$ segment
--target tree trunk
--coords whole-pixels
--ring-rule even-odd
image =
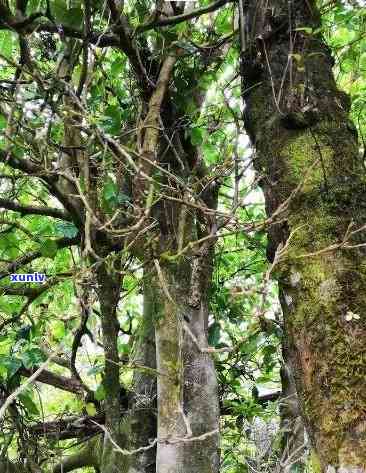
[[[303,417],[322,471],[366,472],[366,433],[365,410],[366,403],[365,350],[366,321],[365,316],[366,267],[364,263],[364,248],[358,245],[365,241],[365,231],[360,229],[365,223],[365,184],[363,163],[358,152],[357,134],[347,116],[349,108],[345,94],[338,91],[332,73],[332,58],[320,35],[315,31],[320,25],[319,14],[312,0],[269,0],[252,2],[248,9],[241,3],[241,25],[242,39],[241,68],[246,127],[256,148],[255,165],[261,176],[261,184],[265,194],[267,213],[278,221],[270,227],[268,255],[272,261],[280,244],[287,245],[276,267],[291,363],[297,385]],[[281,212],[275,212],[285,201]]]
[[[143,320],[139,332],[131,362],[136,368],[133,379],[132,395],[130,397],[130,410],[129,414],[130,436],[129,449],[132,450],[147,446],[156,438],[156,424],[157,420],[156,411],[156,371],[149,373],[147,369],[156,370],[156,358],[154,324],[155,304],[156,288],[148,273],[144,279],[143,292],[144,296],[143,307]],[[131,457],[129,469],[129,473],[155,473],[156,463],[156,447],[143,451]]]
[[[200,301],[196,308],[192,307],[190,295],[192,275],[191,265],[186,262],[160,268],[162,273],[154,278],[146,267],[144,285],[144,317],[132,362],[136,367],[129,422],[131,433],[129,450],[133,450],[148,445],[157,435],[156,417],[154,413],[156,393],[156,379],[140,367],[156,369],[154,320],[157,326],[156,330],[160,336],[158,347],[160,349],[158,375],[162,374],[159,381],[160,433],[164,432],[169,440],[173,440],[171,434],[172,428],[177,429],[181,441],[172,444],[163,442],[159,444],[156,463],[156,449],[152,448],[139,453],[131,458],[129,473],[154,473],[157,465],[158,471],[177,471],[186,473],[217,473],[219,468],[218,445],[218,423],[219,413],[216,375],[213,360],[209,354],[201,352],[192,338],[187,332],[182,333],[182,324],[186,324],[201,348],[207,347],[207,322],[208,316],[207,291],[211,276],[212,252],[196,259],[194,266],[200,275]],[[180,320],[169,327],[170,338],[164,323],[167,317],[171,317],[173,311],[167,311],[165,304],[170,295],[172,300],[167,302],[179,308],[176,313]],[[171,410],[165,410],[166,397],[175,402],[176,417],[171,416]],[[183,370],[177,373],[173,364],[174,359],[181,359]],[[169,370],[176,376],[177,384],[163,374]],[[174,346],[173,336],[179,336],[181,341]],[[177,460],[169,464],[171,451]],[[175,358],[168,352],[173,346]],[[191,440],[202,435],[206,436],[196,440]],[[179,389],[178,395],[174,389]],[[181,330],[179,335],[177,327]]]
[[[211,281],[213,260],[213,250],[212,245],[202,249],[201,255],[193,259],[190,290],[191,295],[187,309],[188,320],[186,322],[190,332],[194,335],[195,341],[187,330],[184,339],[183,351],[184,357],[184,377],[185,381],[184,398],[185,411],[194,437],[208,435],[190,445],[186,443],[185,462],[185,471],[195,473],[217,473],[219,469],[219,454],[218,450],[219,434],[219,411],[217,377],[213,360],[211,355],[200,350],[207,348],[207,337],[209,306],[208,304]],[[192,293],[198,296],[197,300],[192,299]]]
[[[157,359],[158,381],[157,391],[158,413],[158,440],[156,464],[156,473],[182,473],[183,457],[183,438],[189,435],[185,422],[185,415],[183,409],[183,359],[182,355],[183,331],[183,314],[181,308],[182,298],[180,292],[180,285],[179,268],[175,268],[176,264],[158,266],[156,277],[160,283],[158,293],[155,318],[155,331]]]
[[[284,362],[280,369],[282,392],[280,399],[280,426],[282,438],[280,452],[280,462],[278,462],[276,471],[286,473],[300,473],[304,471],[306,463],[304,456],[306,449],[306,439],[303,422],[300,415],[299,402],[294,379],[287,364]]]
[[[111,265],[107,268],[107,264],[103,262],[98,268],[97,273],[98,288],[97,290],[100,306],[105,362],[105,366],[103,384],[105,392],[105,428],[109,434],[105,434],[101,465],[101,473],[122,473],[128,471],[128,458],[117,451],[111,440],[123,448],[126,444],[126,423],[122,422],[121,417],[121,406],[120,401],[121,387],[119,377],[119,371],[120,369],[117,342],[119,326],[116,314],[116,310],[120,295],[121,278]]]
[[[189,262],[183,259],[178,262],[165,264],[158,271],[157,277],[160,281],[159,294],[159,311],[157,311],[156,334],[158,382],[158,428],[157,473],[217,473],[219,469],[218,444],[218,426],[219,412],[216,374],[211,356],[203,351],[207,346],[207,319],[208,313],[206,296],[211,274],[210,268],[200,268],[200,280],[205,282],[201,286],[201,300],[194,307],[191,299],[193,274],[197,270],[198,264],[203,266],[203,260],[192,267]]]

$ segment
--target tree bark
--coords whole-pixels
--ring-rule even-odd
[[[156,304],[155,328],[158,378],[157,392],[158,420],[157,432],[158,436],[158,441],[156,463],[156,473],[182,473],[183,457],[183,446],[182,439],[188,434],[183,407],[183,359],[182,354],[183,332],[183,315],[180,309],[181,300],[180,295],[180,281],[176,268],[168,263],[163,265],[163,267],[157,266],[157,270],[154,276],[159,282]]]
[[[314,0],[270,1],[251,2],[248,11],[242,3],[241,25],[242,37],[241,68],[246,128],[256,148],[255,165],[260,174],[269,216],[275,216],[276,209],[285,202],[275,224],[269,230],[268,256],[272,260],[280,244],[289,245],[276,266],[290,359],[298,390],[303,417],[322,472],[366,472],[366,424],[365,419],[366,391],[364,346],[366,331],[365,306],[366,271],[362,244],[365,240],[365,231],[360,229],[365,223],[365,172],[358,152],[357,133],[348,118],[349,105],[346,95],[337,89],[332,73],[333,58],[316,29],[321,24]]]
[[[136,368],[133,379],[132,394],[130,397],[130,409],[129,414],[130,436],[129,449],[132,450],[147,446],[156,438],[156,425],[157,421],[156,410],[156,374],[150,373],[145,368],[156,370],[156,358],[154,324],[155,304],[156,289],[153,280],[147,275],[143,283],[143,292],[144,296],[143,307],[143,320],[139,332],[134,351],[131,358],[131,362]],[[143,451],[131,457],[129,469],[129,473],[154,473],[156,466],[156,447]]]
[[[192,286],[191,285],[193,269],[188,261],[165,264],[161,269],[161,274],[156,276],[160,280],[159,295],[159,310],[156,321],[157,366],[158,374],[158,428],[157,473],[217,473],[219,468],[218,443],[219,434],[218,429],[219,411],[216,375],[212,358],[202,350],[207,347],[207,307],[206,292],[198,306],[193,307],[191,303]],[[202,289],[207,287],[211,272],[206,270],[201,276],[206,282]]]
[[[207,338],[208,330],[209,298],[213,265],[214,250],[212,244],[202,246],[199,256],[194,257],[191,267],[190,292],[187,307],[187,313],[185,322],[188,326],[189,331],[185,331],[183,350],[184,360],[184,377],[185,381],[184,394],[184,404],[189,424],[191,428],[193,437],[205,436],[191,445],[185,443],[185,471],[195,473],[203,472],[214,473],[219,471],[219,414],[218,389],[216,372],[212,355],[204,351],[208,346]]]
[[[117,342],[119,329],[119,325],[116,314],[116,310],[120,295],[121,277],[112,265],[108,268],[106,263],[103,262],[98,268],[97,273],[98,288],[97,290],[100,306],[105,362],[103,385],[105,392],[105,426],[108,433],[104,439],[101,467],[102,473],[122,473],[127,471],[128,467],[128,460],[126,456],[116,450],[111,441],[112,440],[123,448],[126,444],[126,434],[125,429],[126,425],[121,420],[121,407],[120,400],[121,386],[119,376],[119,372],[120,368]]]
[[[287,364],[284,362],[281,367],[280,372],[281,377],[282,393],[279,404],[280,408],[280,427],[282,438],[280,448],[280,461],[277,465],[276,471],[287,473],[293,472],[300,473],[304,471],[306,463],[304,456],[306,449],[306,438],[303,424],[300,413],[299,404],[294,378]]]
[[[103,440],[99,434],[98,436],[88,441],[86,445],[74,454],[64,457],[61,462],[54,467],[53,473],[67,473],[76,469],[88,466],[98,469],[100,465],[100,453]]]

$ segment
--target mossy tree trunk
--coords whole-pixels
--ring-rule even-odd
[[[157,353],[158,387],[157,395],[158,407],[158,426],[157,469],[157,473],[175,473],[182,472],[183,456],[183,438],[189,435],[185,422],[185,415],[183,409],[183,366],[182,347],[184,315],[181,310],[181,305],[183,301],[180,296],[181,289],[180,284],[179,271],[177,271],[168,264],[158,268],[155,276],[159,281],[159,291],[156,304],[155,324],[156,328],[155,332]]]
[[[320,21],[315,2],[308,0],[251,1],[248,8],[242,3],[241,27],[242,37],[241,68],[246,127],[256,149],[255,166],[260,174],[268,215],[273,216],[280,205],[287,201],[269,231],[268,257],[273,260],[278,245],[288,245],[276,267],[290,360],[299,393],[302,412],[309,435],[323,471],[366,472],[366,433],[365,410],[366,403],[365,352],[366,328],[366,272],[364,247],[365,233],[362,229],[366,216],[365,171],[358,150],[357,135],[348,117],[349,105],[346,95],[337,89],[332,73],[333,59],[317,30]]]
[[[152,267],[146,266],[144,280],[144,305],[143,320],[140,328],[131,362],[135,367],[135,371],[130,399],[130,407],[127,422],[130,434],[128,445],[129,450],[137,449],[142,446],[148,446],[157,436],[160,440],[163,432],[167,441],[159,442],[158,456],[155,448],[146,449],[131,457],[129,463],[129,473],[155,473],[155,471],[177,471],[185,473],[217,473],[219,468],[218,441],[218,422],[219,414],[216,373],[211,355],[200,351],[195,341],[183,329],[182,325],[186,324],[201,348],[207,347],[207,334],[208,308],[207,299],[212,267],[212,253],[210,249],[208,253],[196,258],[193,264],[186,260],[171,264],[161,265],[161,275],[154,274]],[[201,270],[199,274],[200,294],[194,305],[191,295],[192,280],[192,266]],[[175,418],[171,409],[166,409],[166,398],[175,403]],[[157,353],[155,342],[155,331],[160,335]],[[176,359],[180,360],[181,366],[176,370],[175,363]],[[160,386],[159,395],[157,401],[157,378]],[[175,439],[172,433],[173,429],[177,432]],[[170,326],[163,325],[170,319]],[[173,454],[176,461],[170,462]],[[160,412],[160,421],[158,425],[158,412]],[[161,276],[165,286],[163,290]]]
[[[210,286],[212,267],[213,238],[200,245],[188,250],[190,242],[197,240],[214,232],[215,224],[214,219],[200,211],[195,212],[186,205],[167,200],[158,204],[152,211],[154,216],[159,223],[159,232],[156,236],[155,254],[161,257],[155,258],[150,277],[154,282],[150,285],[155,293],[153,304],[155,331],[157,370],[157,407],[158,411],[156,473],[217,473],[219,469],[218,440],[219,412],[216,374],[212,357],[205,350],[207,346],[208,304],[208,290]],[[202,179],[203,167],[198,160],[192,158],[193,151],[188,148],[186,154],[182,152],[181,159],[186,165],[184,171],[173,156],[171,157],[172,171],[183,179]],[[217,200],[217,185],[210,185],[205,190],[203,200],[208,208],[215,209]],[[179,137],[180,142],[178,148],[182,150],[184,140]],[[172,190],[172,196],[176,192],[181,190]]]
[[[185,450],[184,461],[184,472],[199,473],[218,473],[220,465],[218,448],[219,444],[219,411],[217,378],[212,355],[203,351],[208,346],[207,337],[209,306],[209,292],[211,281],[213,258],[213,246],[202,247],[199,255],[194,258],[191,266],[190,291],[185,307],[186,313],[185,322],[190,330],[185,332],[183,342],[184,376],[184,408],[192,433],[193,437],[202,437],[198,440],[184,445]]]
[[[219,415],[216,374],[211,356],[203,351],[207,346],[207,311],[206,293],[195,307],[192,301],[192,274],[194,270],[189,261],[183,260],[164,264],[157,275],[160,285],[156,302],[157,306],[155,326],[157,353],[158,387],[158,424],[157,473],[217,473],[219,469],[218,442],[218,423]],[[204,279],[210,276],[209,271],[204,271]]]
[[[117,451],[111,440],[123,448],[126,444],[126,433],[124,430],[125,425],[122,421],[120,395],[121,397],[121,387],[119,375],[120,369],[120,363],[117,344],[119,329],[119,325],[116,313],[117,305],[120,298],[121,284],[121,278],[115,267],[111,264],[104,262],[97,268],[97,278],[98,286],[97,290],[100,306],[102,331],[105,361],[104,377],[103,382],[105,393],[105,425],[108,435],[106,434],[104,439],[102,456],[101,461],[101,473],[123,473],[127,471],[128,467],[128,458]]]
[[[128,422],[130,427],[129,450],[134,450],[144,446],[148,446],[156,437],[157,425],[156,400],[157,393],[156,386],[156,356],[154,322],[156,290],[154,283],[149,275],[148,269],[145,269],[146,276],[143,281],[143,319],[138,334],[131,360],[132,365],[136,367],[134,374],[133,381],[129,403],[129,418]],[[155,473],[156,465],[156,446],[147,450],[142,451],[132,456],[130,460],[129,473]]]

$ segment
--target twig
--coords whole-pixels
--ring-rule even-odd
[[[111,435],[105,426],[99,424],[93,420],[91,420],[91,422],[98,426],[105,434],[118,452],[119,452],[126,456],[132,456],[138,453],[143,452],[149,450],[154,447],[157,443],[159,439],[154,439],[154,440],[150,445],[142,447],[139,448],[131,451],[123,449],[114,441]]]
[[[4,416],[7,409],[20,394],[31,384],[36,381],[38,377],[47,367],[52,360],[56,355],[52,354],[29,378],[22,384],[11,394],[6,399],[0,409],[0,422]]]

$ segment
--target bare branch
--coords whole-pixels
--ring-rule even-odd
[[[61,390],[69,392],[76,394],[85,394],[85,389],[83,386],[76,378],[66,377],[54,373],[48,370],[44,369],[38,374],[37,381],[45,384],[53,386]],[[35,371],[31,369],[27,369],[23,367],[19,372],[22,376],[29,377],[33,376]],[[50,362],[54,361],[52,357]],[[53,355],[50,356],[53,357]]]
[[[71,217],[68,213],[61,209],[53,208],[49,207],[29,206],[19,204],[9,199],[0,198],[0,207],[5,209],[14,211],[19,212],[23,215],[42,215],[69,221],[72,221]]]
[[[35,382],[40,375],[46,368],[52,360],[53,354],[26,380],[26,381],[17,388],[13,393],[9,395],[3,404],[0,409],[0,422],[4,416],[7,409],[26,388],[31,384]]]
[[[105,416],[104,413],[93,416],[87,416],[81,417],[75,416],[62,418],[54,421],[37,423],[29,426],[29,431],[32,435],[39,436],[44,436],[48,438],[61,440],[82,437],[100,432],[103,430],[95,423],[104,424],[105,420]]]
[[[204,14],[212,12],[218,9],[228,3],[232,2],[234,0],[217,0],[217,1],[205,7],[200,8],[187,13],[174,16],[160,20],[151,22],[141,25],[136,28],[136,33],[144,32],[154,28],[174,25],[191,19],[196,18]]]

